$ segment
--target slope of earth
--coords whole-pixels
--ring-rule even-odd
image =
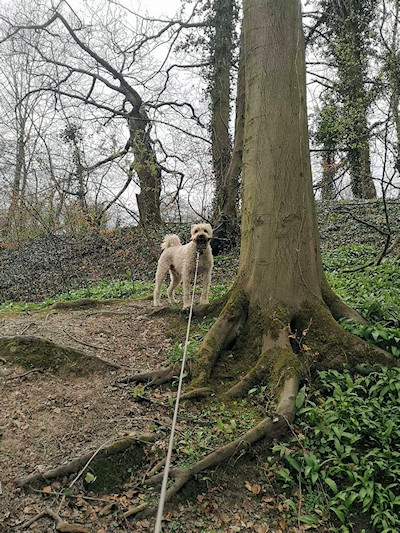
[[[144,501],[146,492],[142,490],[140,480],[165,452],[164,443],[168,437],[172,414],[168,389],[155,388],[146,402],[136,395],[134,385],[125,385],[119,382],[120,378],[132,372],[160,366],[166,357],[176,318],[151,314],[151,304],[145,301],[127,302],[96,306],[92,309],[50,310],[29,314],[0,315],[0,336],[26,335],[45,338],[77,349],[117,364],[119,367],[87,376],[59,375],[48,372],[28,372],[23,368],[0,361],[1,412],[0,421],[0,532],[25,531],[25,523],[49,506],[69,523],[80,524],[89,532],[100,533],[119,531],[153,531],[154,519],[133,520],[120,518],[122,513]],[[206,473],[192,487],[188,486],[167,510],[166,531],[199,532],[292,532],[304,530],[287,526],[284,517],[283,496],[275,493],[268,480],[268,474],[263,468],[262,456],[253,451],[247,455],[242,468],[240,456],[235,458],[228,464],[221,466],[213,473]],[[71,483],[75,475],[23,489],[17,487],[16,480],[22,476],[52,468],[85,454],[94,452],[112,440],[132,432],[141,433],[156,432],[159,440],[148,447],[145,470],[125,480],[121,489],[113,494],[94,494],[81,478],[68,498],[63,498],[62,493]],[[54,519],[46,516],[30,524],[29,531],[47,532],[54,531]],[[177,431],[178,442],[186,426],[185,409],[183,405]],[[199,413],[198,422],[208,427],[216,423]]]
[[[168,225],[150,235],[137,228],[103,231],[98,234],[88,232],[73,236],[48,234],[18,246],[0,242],[0,301],[40,301],[75,288],[85,287],[102,279],[128,279],[144,281],[153,281],[162,238],[165,233],[177,232],[183,242],[188,242],[190,235],[189,225]],[[322,250],[352,243],[369,244],[381,247],[385,239],[383,232],[388,231],[388,222],[393,238],[400,230],[400,200],[387,201],[387,219],[385,207],[381,201],[340,202],[318,202],[317,209]],[[222,266],[217,261],[213,275],[214,283],[224,281],[234,276],[236,269],[239,250],[235,249],[225,258]]]

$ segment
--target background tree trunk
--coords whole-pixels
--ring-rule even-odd
[[[215,230],[212,244],[213,250],[218,253],[222,250],[226,250],[236,245],[239,237],[239,220],[238,206],[240,182],[240,178],[242,171],[243,138],[244,130],[245,90],[245,69],[242,55],[243,47],[243,39],[241,38],[239,66],[237,82],[236,108],[235,123],[235,131],[234,144],[229,163],[224,172],[216,189],[214,221]]]
[[[138,177],[140,186],[140,192],[136,196],[141,226],[149,228],[158,226],[162,223],[160,207],[161,185],[161,168],[158,162],[150,136],[151,123],[146,113],[142,108],[138,110],[134,109],[131,113],[128,122],[130,137],[127,146],[131,148],[133,154],[135,159],[131,170],[135,171]]]
[[[376,10],[377,0],[366,0],[362,2],[355,0],[340,1],[332,0],[320,0],[319,4],[324,14],[324,22],[329,38],[327,42],[328,54],[337,70],[338,78],[334,85],[334,91],[337,97],[341,115],[341,132],[339,141],[343,146],[348,161],[353,198],[376,199],[376,192],[371,171],[370,146],[370,132],[368,122],[368,112],[373,100],[372,91],[368,91],[366,87],[368,63],[371,53],[371,26]]]
[[[231,157],[231,142],[229,133],[230,105],[231,84],[230,84],[233,49],[234,0],[214,0],[214,26],[212,63],[211,86],[211,129],[213,164],[213,169],[216,183],[217,199],[220,188],[220,184],[225,173]],[[221,204],[217,201],[217,207]]]
[[[327,150],[323,152],[322,159],[322,169],[321,192],[321,196],[322,200],[331,200],[336,199],[337,195],[337,191],[335,183],[336,170],[335,159],[335,155],[336,151],[328,148]]]

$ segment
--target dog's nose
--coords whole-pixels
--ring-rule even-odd
[[[204,234],[200,234],[197,238],[198,242],[206,242],[206,240],[207,240],[205,235]]]

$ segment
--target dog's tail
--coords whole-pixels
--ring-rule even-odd
[[[181,242],[179,236],[175,234],[170,234],[165,236],[163,241],[161,244],[161,249],[165,249],[170,247],[181,246]]]

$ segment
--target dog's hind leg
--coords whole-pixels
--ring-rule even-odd
[[[180,274],[174,270],[170,269],[170,273],[171,281],[169,286],[167,290],[168,300],[170,304],[172,304],[176,301],[174,295],[174,291],[176,287],[180,284],[181,278]]]
[[[168,266],[166,267],[163,262],[159,262],[156,273],[155,286],[154,290],[153,301],[154,307],[158,307],[162,304],[160,302],[161,292],[161,286],[164,279],[168,271]]]

